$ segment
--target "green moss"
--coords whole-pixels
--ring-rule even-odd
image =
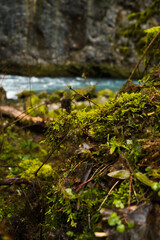
[[[18,168],[11,168],[10,171],[9,177],[11,177],[17,175],[21,176],[21,178],[34,179],[35,177],[35,173],[39,167],[40,167],[42,163],[38,158],[33,159],[29,159],[23,158],[19,163],[19,164]],[[45,164],[43,168],[38,172],[38,176],[45,179],[51,177],[53,172],[52,168],[49,164]]]

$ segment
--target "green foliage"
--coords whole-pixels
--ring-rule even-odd
[[[122,200],[115,200],[114,199],[113,204],[116,208],[122,208],[123,209],[124,208],[124,204],[120,201]]]
[[[64,188],[60,182],[57,186],[53,186],[48,193],[47,199],[49,208],[46,212],[46,216],[47,222],[56,228],[62,227],[67,221],[70,226],[69,230],[66,235],[70,235],[74,236],[74,239],[81,239],[82,233],[85,228],[85,237],[88,236],[86,232],[93,237],[93,233],[94,225],[99,219],[100,215],[97,211],[98,205],[101,199],[98,199],[104,195],[97,189],[89,189],[81,192],[81,194],[73,193],[72,188]],[[91,221],[93,218],[95,222],[91,222],[91,228],[89,231],[88,220],[88,213],[91,217]],[[85,239],[91,239],[89,237]]]
[[[123,223],[122,222],[121,217],[117,215],[117,214],[116,212],[112,212],[108,220],[108,224],[111,226],[116,226],[116,230],[120,233],[123,233],[125,231],[126,227],[126,226],[130,229],[134,227],[134,223],[132,222],[127,222],[126,220],[125,224]]]
[[[117,229],[118,232],[123,233],[125,230],[125,225],[121,223],[123,222],[120,220],[120,216],[118,216],[116,212],[113,212],[108,220],[108,224],[111,226],[113,226],[117,225],[116,229]]]
[[[119,224],[116,229],[117,229],[118,232],[123,233],[125,230],[125,225],[123,224]]]
[[[108,224],[111,226],[115,226],[116,224],[119,225],[121,224],[120,216],[118,216],[116,212],[113,212],[108,220]]]

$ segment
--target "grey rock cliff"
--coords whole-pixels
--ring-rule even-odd
[[[134,50],[134,43],[130,43],[131,50],[127,57],[122,54],[117,46],[126,44],[128,40],[124,38],[120,38],[116,32],[119,27],[127,23],[126,17],[129,13],[140,10],[143,10],[150,1],[151,0],[135,0],[131,1],[113,0],[55,0],[1,0],[0,17],[0,61],[5,60],[18,63],[43,64],[87,63],[101,63],[105,62],[117,66],[121,67],[123,64],[134,65],[137,60]]]

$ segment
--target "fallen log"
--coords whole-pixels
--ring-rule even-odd
[[[47,127],[48,123],[47,121],[44,121],[44,119],[40,117],[33,117],[28,115],[24,112],[22,112],[13,107],[9,106],[0,106],[0,115],[4,117],[8,117],[9,118],[14,119],[14,120],[13,124],[18,123],[16,124],[22,125],[28,128],[30,128],[34,131],[43,132],[46,127]]]

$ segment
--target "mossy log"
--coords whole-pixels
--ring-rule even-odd
[[[22,112],[13,107],[9,106],[0,106],[0,114],[1,116],[10,118],[16,120],[12,123],[18,123],[16,124],[22,125],[34,131],[43,132],[46,127],[47,127],[48,124],[49,123],[42,118],[40,117],[33,117],[26,114],[28,113]]]

